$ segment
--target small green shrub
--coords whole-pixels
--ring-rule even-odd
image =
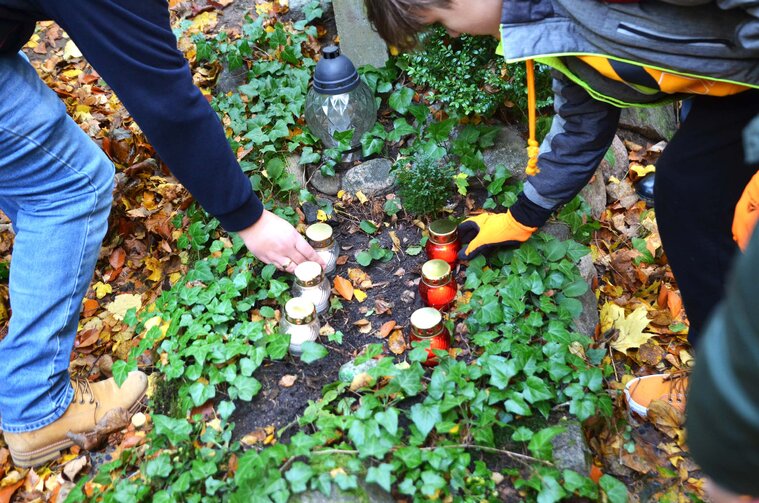
[[[526,72],[523,64],[507,65],[501,56],[495,54],[498,43],[494,38],[463,35],[456,39],[450,38],[442,27],[435,27],[422,36],[423,49],[403,56],[400,62],[415,85],[428,87],[431,92],[433,101],[443,102],[450,112],[467,115],[472,114],[491,115],[503,104],[510,103],[527,113]],[[538,106],[542,108],[552,103],[551,79],[548,68],[537,65]]]
[[[410,213],[416,215],[429,215],[437,212],[443,208],[453,194],[452,176],[456,173],[453,164],[435,161],[423,157],[404,165],[396,166],[396,173],[399,191],[404,208]]]

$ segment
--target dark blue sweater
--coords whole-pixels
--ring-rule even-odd
[[[0,0],[0,53],[17,52],[27,40],[36,20],[53,20],[65,30],[92,66],[113,89],[144,132],[164,162],[205,209],[219,219],[226,230],[239,231],[256,222],[263,211],[262,204],[253,192],[249,181],[242,171],[226,139],[221,123],[203,95],[194,85],[187,62],[177,47],[176,39],[170,28],[167,0]]]

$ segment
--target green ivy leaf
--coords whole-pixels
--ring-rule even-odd
[[[112,374],[117,385],[120,386],[124,383],[128,376],[131,371],[137,370],[137,364],[135,360],[130,360],[129,362],[121,360],[117,360],[112,367]]]
[[[545,428],[535,433],[528,445],[528,448],[533,455],[539,459],[547,460],[551,461],[553,449],[551,441],[557,435],[565,431],[565,428],[560,426],[554,426],[552,427]]]
[[[442,421],[442,417],[438,404],[423,404],[417,403],[410,409],[410,418],[414,423],[424,438],[425,438],[438,422]]]
[[[392,474],[393,470],[393,466],[387,463],[383,463],[376,467],[373,466],[368,469],[366,481],[369,483],[376,483],[386,491],[390,492],[392,488],[393,476]]]
[[[320,359],[324,357],[328,354],[328,350],[320,344],[313,342],[304,342],[301,347],[302,347],[302,353],[300,357],[302,362],[309,364]]]
[[[610,502],[611,503],[627,503],[629,498],[628,491],[624,484],[612,476],[605,474],[600,478],[599,483],[600,486],[606,494]]]
[[[378,226],[372,222],[367,220],[362,220],[359,226],[361,230],[370,235],[372,235],[376,233],[378,229]]]
[[[400,114],[405,114],[408,110],[414,96],[414,92],[412,89],[405,87],[401,87],[390,96],[388,103],[391,108]]]
[[[153,415],[152,420],[155,429],[154,430],[157,435],[165,436],[172,444],[176,446],[189,439],[192,428],[191,424],[185,419],[177,419],[161,415]]]
[[[314,474],[313,469],[308,465],[300,461],[296,461],[289,470],[285,473],[285,477],[291,485],[292,491],[295,493],[300,493],[306,491],[308,482]]]

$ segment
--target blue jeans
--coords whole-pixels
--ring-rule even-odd
[[[9,290],[12,314],[7,335],[0,343],[0,416],[3,430],[15,433],[39,429],[55,421],[65,412],[73,396],[68,369],[83,298],[91,279],[107,224],[112,198],[114,167],[100,148],[67,116],[65,106],[39,78],[24,55],[0,55],[0,207],[11,220],[16,233],[10,270]]]

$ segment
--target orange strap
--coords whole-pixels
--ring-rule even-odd
[[[528,119],[529,127],[528,152],[528,161],[525,173],[529,176],[533,176],[539,173],[540,171],[537,165],[539,152],[539,145],[536,138],[537,102],[535,84],[534,61],[530,59],[526,60],[527,80],[528,102]]]

